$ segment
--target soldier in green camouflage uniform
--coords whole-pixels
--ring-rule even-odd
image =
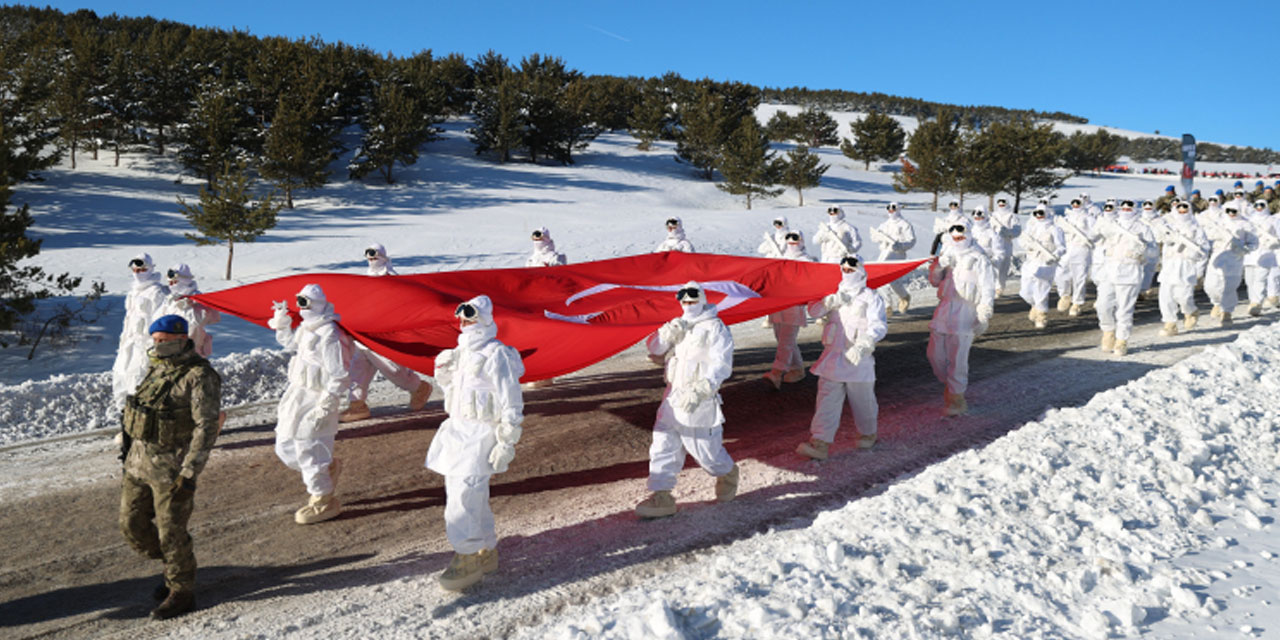
[[[171,315],[159,318],[148,328],[155,343],[150,350],[151,366],[134,395],[128,397],[124,411],[124,470],[119,521],[125,539],[141,554],[165,561],[164,583],[154,594],[163,601],[151,614],[156,619],[170,618],[193,609],[196,562],[187,525],[192,512],[196,480],[206,463],[220,428],[221,378],[206,359],[198,355],[187,335],[187,322],[179,316]]]
[[[1175,188],[1171,185],[1165,188],[1165,193],[1154,201],[1154,208],[1161,213],[1169,213],[1172,209],[1173,202],[1178,199]]]
[[[1203,198],[1199,189],[1192,190],[1190,201],[1191,209],[1193,213],[1198,213],[1208,208],[1209,204],[1207,199]]]

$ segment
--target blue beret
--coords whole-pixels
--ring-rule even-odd
[[[160,332],[178,334],[188,334],[188,324],[185,318],[177,315],[170,314],[158,318],[151,323],[148,329],[148,333]]]
[[[1195,189],[1190,193],[1195,194],[1199,194],[1201,193],[1200,189]]]
[[[1171,191],[1175,191],[1175,187],[1171,185],[1165,188],[1166,193],[1167,192]]]

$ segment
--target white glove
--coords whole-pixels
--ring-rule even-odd
[[[989,305],[982,305],[977,308],[977,324],[975,335],[981,335],[987,330],[990,321],[993,315],[993,308]]]
[[[456,353],[454,349],[445,349],[438,354],[435,360],[435,367],[438,369],[449,369],[454,366],[456,359]]]
[[[847,292],[838,290],[837,292],[830,294],[823,298],[823,305],[828,310],[834,310],[852,301],[852,297]]]
[[[954,254],[955,253],[944,251],[939,257],[937,261],[937,267],[944,269],[948,269],[954,267],[956,264],[956,258]]]
[[[522,427],[507,421],[500,423],[495,431],[495,435],[498,440],[514,446],[519,440],[522,434]]]
[[[661,341],[668,345],[673,345],[679,342],[684,336],[687,330],[687,323],[681,318],[674,318],[661,326],[658,331],[658,336]]]
[[[281,301],[276,301],[272,303],[273,315],[268,321],[268,327],[274,330],[291,324],[291,320],[289,316],[287,302]]]
[[[711,398],[714,394],[714,390],[709,380],[703,378],[688,386],[673,390],[671,396],[672,405],[685,413],[691,413],[703,402]]]
[[[871,354],[874,350],[874,343],[865,337],[859,337],[854,344],[845,351],[845,357],[853,365],[858,365],[863,358]]]
[[[340,404],[340,400],[338,396],[331,394],[324,394],[317,405],[307,412],[304,418],[304,422],[313,425],[318,428],[330,419],[338,414],[338,408]]]
[[[513,459],[515,454],[514,447],[510,444],[500,441],[493,447],[489,455],[488,460],[493,468],[495,473],[502,473],[507,471],[510,463]]]

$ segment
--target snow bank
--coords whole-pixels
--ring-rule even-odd
[[[95,373],[56,375],[41,381],[29,381],[14,385],[0,385],[0,446],[22,441],[84,432],[118,425],[118,417],[109,409],[111,402],[111,372]],[[227,409],[280,397],[285,387],[288,355],[282,351],[258,348],[246,353],[238,353],[211,360],[212,364],[222,377],[223,408]]]
[[[1273,528],[1280,417],[1280,326],[1247,330],[1234,343],[1211,347],[1185,361],[1094,397],[1086,406],[1052,411],[983,449],[963,452],[875,495],[822,514],[803,529],[771,531],[714,551],[694,555],[681,569],[569,611],[539,627],[521,630],[520,638],[781,638],[995,636],[1027,638],[1096,637],[1140,632],[1161,621],[1205,624],[1224,604],[1205,594],[1208,586],[1226,574],[1189,567],[1186,554],[1234,546],[1229,525],[1265,532]],[[1276,555],[1263,552],[1263,563],[1276,563]]]

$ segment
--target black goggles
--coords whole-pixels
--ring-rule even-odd
[[[543,238],[543,234],[540,230],[536,230],[532,232],[531,236],[533,240],[540,240]]]
[[[773,222],[773,226],[778,227],[780,228],[784,226],[784,224],[782,220],[774,220]]]
[[[1111,211],[1115,209],[1114,205],[1108,204],[1104,206],[1104,210],[1107,211]]]
[[[136,258],[129,261],[128,266],[132,268],[146,268],[145,261]]]
[[[1078,199],[1074,199],[1070,201],[1071,206],[1072,205],[1082,205],[1082,201]]]
[[[376,258],[378,255],[377,249],[369,248],[364,251],[364,255],[367,259],[371,259]]]
[[[1007,200],[1001,199],[1000,199],[996,201],[998,205],[1003,206],[1007,204]]]
[[[858,268],[860,265],[859,260],[855,257],[851,256],[847,256],[840,261],[841,267],[846,266],[854,268]]]
[[[1127,200],[1122,203],[1122,206],[1131,208],[1135,206],[1135,202]]]
[[[1035,217],[1042,218],[1046,215],[1046,211],[1038,209],[1034,211],[1033,211],[1032,215]]]
[[[679,226],[679,222],[676,218],[666,219],[666,226],[673,226],[677,227]]]
[[[801,236],[797,233],[787,233],[785,237],[786,241],[799,241]]]
[[[1179,204],[1175,207],[1181,211],[1188,211],[1190,206],[1184,203],[1183,204]],[[1150,210],[1150,207],[1144,207],[1144,210]]]
[[[466,302],[459,304],[455,310],[455,316],[462,319],[471,320],[475,319],[478,315],[478,311],[474,305]]]
[[[702,295],[700,289],[693,287],[686,287],[677,291],[676,296],[678,301],[685,301],[686,299],[694,301],[700,300]]]
[[[301,309],[305,309],[310,307],[311,303],[310,299],[301,295],[297,295],[296,300],[297,306]]]
[[[169,269],[166,273],[167,278],[171,280],[175,280],[180,276],[179,272],[173,269]]]
[[[963,225],[952,225],[948,231],[950,234],[954,234],[958,233],[963,235],[967,231]]]
[[[1225,213],[1229,215],[1236,215],[1238,212],[1236,208],[1229,207],[1225,209]]]
[[[985,217],[985,212],[983,211],[974,211],[973,214],[973,218],[978,219],[984,219]]]

